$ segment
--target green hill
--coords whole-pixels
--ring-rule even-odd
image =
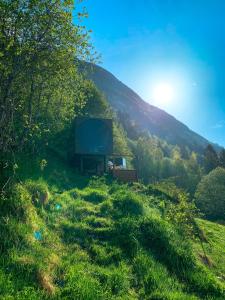
[[[225,153],[221,152],[219,156],[210,145],[202,156],[202,152],[208,142],[166,113],[146,103],[136,94],[105,70],[95,66],[94,80],[99,89],[91,81],[86,80],[75,62],[86,61],[96,61],[97,55],[90,40],[90,32],[80,23],[87,15],[86,9],[78,6],[81,1],[2,1],[0,8],[1,45],[0,50],[0,212],[0,300],[56,300],[60,299],[73,300],[128,300],[225,299],[224,266],[224,226],[201,220],[191,199],[202,176],[219,166],[225,167]],[[79,176],[71,166],[74,162],[74,121],[75,117],[113,118],[113,153],[128,156],[127,166],[137,169],[141,183],[122,185],[112,180],[111,176],[97,177]],[[223,177],[218,177],[218,186],[213,183],[208,185],[216,188],[216,195],[223,193]],[[104,92],[107,98],[99,90]]]
[[[111,73],[98,65],[86,63],[82,63],[81,68],[88,78],[92,80],[96,85],[104,94],[107,99],[114,110],[122,114],[124,119],[124,113],[132,120],[141,131],[146,131],[160,138],[166,140],[169,144],[178,145],[182,147],[188,146],[191,150],[202,153],[204,149],[210,142],[198,134],[191,130],[185,125],[166,112],[144,101],[140,96],[127,86],[120,81]],[[214,147],[218,150],[222,148],[214,144]]]
[[[20,182],[15,186],[10,199],[1,198],[0,225],[0,295],[0,299],[120,299],[225,299],[224,272],[224,259],[221,254],[224,248],[224,226],[198,220],[205,236],[204,248],[208,259],[212,264],[205,263],[201,246],[197,239],[188,238],[182,229],[182,225],[178,226],[168,218],[163,204],[167,201],[164,194],[138,184],[128,186],[119,184],[106,177],[98,178],[90,178],[79,176],[62,161],[51,154],[46,157],[48,166],[39,168],[40,159],[24,163]]]

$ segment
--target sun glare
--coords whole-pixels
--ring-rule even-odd
[[[160,83],[156,85],[153,91],[153,96],[154,102],[160,104],[158,103],[164,104],[162,103],[167,103],[173,100],[174,96],[174,89],[172,85],[168,83]]]

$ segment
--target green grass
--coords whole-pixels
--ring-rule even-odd
[[[204,260],[204,253],[202,248],[199,243],[194,243],[194,248],[196,256],[203,264],[210,268],[210,269],[217,277],[221,282],[225,282],[225,226],[205,220],[199,219],[198,223],[203,232],[204,236],[203,248],[208,258],[209,262]]]
[[[58,159],[51,159],[44,170],[38,170],[39,161],[33,162],[33,169],[38,171],[32,175],[26,174],[26,165],[21,173],[21,183],[14,186],[10,196],[6,199],[1,198],[0,207],[0,299],[76,299],[80,300],[113,299],[123,300],[142,299],[209,299],[225,299],[224,282],[225,260],[222,254],[225,246],[224,226],[201,220],[198,221],[208,241],[204,243],[204,248],[213,264],[209,266],[202,263],[202,250],[200,245],[197,241],[193,242],[178,230],[176,226],[166,219],[161,210],[159,195],[156,200],[154,193],[143,193],[143,187],[120,185],[105,178],[89,178],[80,176]],[[40,239],[35,238],[36,231],[41,235]]]

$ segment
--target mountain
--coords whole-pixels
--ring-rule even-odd
[[[191,130],[185,125],[166,112],[146,102],[136,93],[130,88],[117,79],[115,76],[103,68],[94,64],[84,63],[82,65],[82,69],[87,77],[93,81],[98,88],[102,91],[112,107],[117,112],[128,114],[130,119],[137,124],[141,131],[146,131],[153,135],[165,140],[169,143],[183,147],[187,146],[192,150],[202,153],[205,147],[210,143],[208,140]],[[220,149],[219,145],[214,145],[216,149]]]

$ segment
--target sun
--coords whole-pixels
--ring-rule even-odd
[[[159,104],[168,103],[173,100],[174,96],[174,88],[172,84],[166,82],[162,82],[162,83],[157,84],[153,90],[153,98],[154,102],[158,103]]]

